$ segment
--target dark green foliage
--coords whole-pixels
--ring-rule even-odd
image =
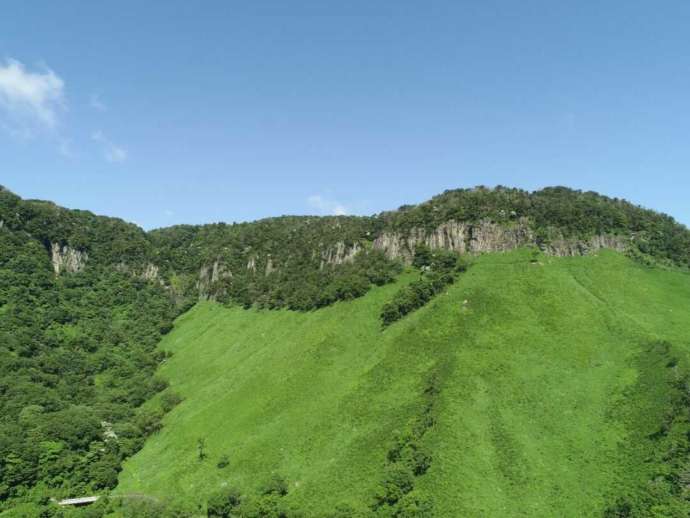
[[[283,498],[288,494],[288,483],[278,475],[274,475],[260,490],[260,495],[242,495],[237,489],[227,488],[215,494],[207,502],[207,516],[211,517],[234,518],[301,518],[307,516],[297,509],[288,505]]]
[[[400,518],[431,518],[433,515],[433,503],[430,496],[420,490],[414,490],[403,496],[398,506],[398,510],[396,516]]]
[[[375,497],[375,508],[379,508],[386,505],[391,506],[396,504],[408,493],[414,488],[414,475],[408,467],[401,463],[393,463],[386,467],[385,473],[379,489]]]
[[[206,442],[205,438],[198,438],[196,443],[197,455],[199,461],[203,461],[207,457],[206,448]]]
[[[106,512],[102,516],[112,516],[112,512],[116,512],[115,516],[120,516],[123,518],[192,518],[200,515],[199,511],[191,506],[187,506],[180,504],[176,504],[156,499],[143,496],[133,496],[115,500],[106,507]]]
[[[238,516],[237,512],[241,502],[241,495],[240,491],[234,488],[228,487],[218,492],[209,499],[207,506],[207,517],[230,518],[234,516]]]
[[[196,281],[201,270],[215,264],[222,265],[222,272],[214,280],[210,279],[201,287],[202,295],[212,297],[222,302],[232,302],[248,307],[255,304],[263,309],[286,308],[297,310],[309,310],[363,295],[372,284],[380,285],[391,281],[400,270],[400,266],[388,260],[378,251],[372,250],[367,246],[377,231],[379,223],[377,218],[348,217],[283,217],[232,225],[220,224],[197,226],[179,226],[153,231],[148,235],[156,251],[155,264],[160,266],[166,277],[175,277],[182,293],[197,296]]]
[[[169,391],[161,394],[161,406],[164,412],[168,412],[183,401],[183,398],[177,393],[173,391]]]
[[[604,514],[604,518],[628,518],[633,516],[632,511],[632,505],[626,500],[620,497],[617,502],[613,505],[605,510]]]
[[[375,494],[371,509],[378,516],[413,517],[432,517],[433,502],[430,497],[415,488],[415,479],[425,473],[431,465],[432,459],[431,452],[423,443],[424,436],[435,423],[436,402],[440,389],[440,376],[441,370],[437,368],[431,372],[423,391],[421,409],[415,420],[403,432],[396,434],[387,456],[387,463],[382,480]]]
[[[400,289],[395,295],[392,300],[385,304],[381,312],[381,320],[384,327],[402,318],[409,313],[423,306],[455,280],[454,273],[467,270],[468,262],[464,258],[461,263],[456,253],[440,250],[432,252],[425,246],[418,246],[415,252],[413,263],[421,268],[422,275],[419,279]]]
[[[414,206],[402,207],[398,210],[381,214],[382,226],[405,234],[414,228],[433,229],[450,220],[472,223],[488,220],[508,226],[520,221],[526,222],[535,232],[539,243],[547,243],[560,237],[586,239],[598,234],[609,234],[633,237],[633,249],[643,254],[680,265],[690,266],[690,230],[676,222],[672,217],[639,207],[624,200],[603,196],[593,192],[584,192],[563,187],[551,187],[532,192],[499,186],[493,189],[479,186],[471,189],[449,190],[427,202]]]
[[[690,478],[690,369],[683,355],[677,353],[669,342],[652,342],[636,360],[636,366],[640,374],[637,381],[627,392],[625,401],[617,410],[619,420],[633,431],[629,442],[621,446],[624,453],[627,449],[646,452],[646,461],[650,467],[650,479],[643,485],[619,498],[604,511],[604,517],[653,516],[684,517],[690,515],[690,494],[687,483]]]
[[[415,248],[413,260],[413,266],[420,269],[424,267],[430,266],[432,261],[432,253],[428,246],[422,244],[418,244]]]
[[[283,496],[288,493],[288,485],[286,481],[283,477],[278,474],[274,474],[269,481],[268,481],[262,486],[260,491],[262,495],[276,495]]]
[[[37,483],[50,496],[87,494],[115,487],[122,460],[139,449],[147,435],[159,429],[161,416],[137,408],[167,384],[153,376],[157,364],[153,352],[164,328],[168,327],[178,312],[164,288],[112,267],[125,259],[132,265],[143,264],[150,248],[145,233],[133,225],[79,211],[68,211],[44,202],[24,202],[0,188],[0,318],[0,502],[0,511],[14,500],[26,496]],[[79,273],[55,275],[50,260],[50,243],[60,243],[88,253],[87,267]]]

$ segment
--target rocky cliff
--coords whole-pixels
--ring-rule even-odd
[[[422,244],[432,249],[450,250],[462,254],[494,253],[510,251],[523,246],[538,246],[544,253],[555,256],[574,256],[594,253],[602,249],[611,249],[622,252],[626,251],[632,242],[631,238],[608,234],[596,235],[589,239],[577,239],[565,238],[556,230],[548,240],[538,238],[527,219],[521,219],[508,224],[501,224],[488,220],[483,220],[477,223],[468,223],[452,220],[444,223],[432,230],[413,228],[407,232],[383,231],[372,241],[355,242],[348,244],[342,241],[312,253],[312,260],[318,261],[320,269],[336,266],[353,262],[356,256],[370,246],[375,250],[381,250],[390,260],[400,260],[406,264],[411,264],[416,246]],[[220,259],[200,269],[196,286],[201,298],[212,298],[213,286],[217,281],[233,276],[227,267]],[[262,274],[267,275],[279,269],[274,259],[269,256],[265,261],[255,255],[248,257],[246,268],[249,272],[257,273],[259,264],[265,264]]]
[[[69,273],[73,273],[81,271],[85,266],[88,259],[88,254],[65,245],[63,247],[58,243],[53,242],[50,249],[52,266],[56,275],[59,275],[64,272]]]
[[[232,272],[218,258],[210,265],[204,266],[200,269],[198,279],[196,283],[196,288],[200,298],[205,299],[212,298],[213,290],[212,288],[214,284],[223,279],[230,278],[232,277]]]
[[[451,220],[430,231],[416,227],[405,233],[384,231],[373,241],[373,247],[384,252],[388,258],[401,260],[409,264],[412,260],[416,246],[422,244],[432,249],[442,249],[465,253],[503,252],[530,245],[539,246],[545,253],[556,256],[566,256],[583,255],[607,248],[625,252],[632,239],[613,235],[596,235],[587,240],[563,238],[560,234],[546,242],[538,239],[527,220],[523,219],[505,226],[485,219],[475,224],[470,224]]]

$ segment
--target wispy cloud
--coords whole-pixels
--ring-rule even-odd
[[[92,135],[92,140],[100,144],[102,148],[104,158],[109,162],[114,163],[119,163],[123,162],[128,158],[128,154],[125,149],[106,138],[101,131],[95,131]]]
[[[89,98],[89,106],[95,110],[100,112],[104,112],[108,110],[108,106],[103,102],[99,94],[95,93],[92,93]]]
[[[347,207],[341,203],[335,200],[327,198],[321,195],[313,195],[308,197],[307,201],[309,206],[317,210],[322,214],[339,215],[346,215],[350,213]]]
[[[30,71],[19,61],[12,59],[7,59],[4,65],[0,64],[0,106],[7,120],[6,126],[10,128],[14,133],[30,136],[33,128],[52,129],[57,125],[59,112],[65,108],[64,87],[64,81],[50,69],[44,66],[41,71]]]

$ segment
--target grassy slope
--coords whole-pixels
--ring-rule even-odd
[[[567,259],[544,258],[541,265],[530,264],[527,252],[482,256],[461,280],[429,305],[382,332],[377,318],[380,308],[400,284],[376,289],[363,298],[310,313],[230,309],[209,303],[200,304],[181,318],[161,346],[176,353],[160,371],[187,400],[165,418],[165,428],[126,464],[118,491],[202,499],[226,482],[249,492],[277,470],[292,483],[289,498],[305,506],[311,517],[341,501],[369,502],[380,476],[394,430],[402,428],[419,411],[424,383],[431,369],[442,373],[437,423],[424,438],[435,455],[430,471],[418,479],[418,486],[434,495],[438,516],[596,516],[627,485],[649,479],[642,452],[623,452],[628,429],[615,415],[624,390],[636,383],[636,357],[650,340],[664,337],[681,350],[690,351],[690,277],[681,273],[645,269],[614,253]],[[205,437],[210,458],[201,463],[196,458],[196,440]],[[232,464],[223,470],[214,467],[219,455],[228,453]]]

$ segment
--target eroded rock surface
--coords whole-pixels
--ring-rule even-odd
[[[423,244],[432,249],[452,250],[461,253],[474,253],[503,252],[530,245],[537,245],[550,255],[563,256],[585,255],[603,249],[611,249],[623,252],[628,248],[631,240],[622,236],[606,235],[598,235],[588,240],[567,239],[560,237],[551,240],[547,243],[539,243],[528,221],[519,220],[507,225],[486,220],[473,224],[469,224],[451,220],[430,231],[420,228],[413,228],[406,234],[395,232],[383,232],[373,241],[373,247],[384,252],[388,258],[401,260],[409,264],[412,260],[416,245]]]
[[[69,273],[75,273],[83,270],[88,259],[88,254],[70,247],[66,245],[62,246],[58,243],[53,242],[51,245],[51,260],[54,271],[57,276],[64,272]]]

